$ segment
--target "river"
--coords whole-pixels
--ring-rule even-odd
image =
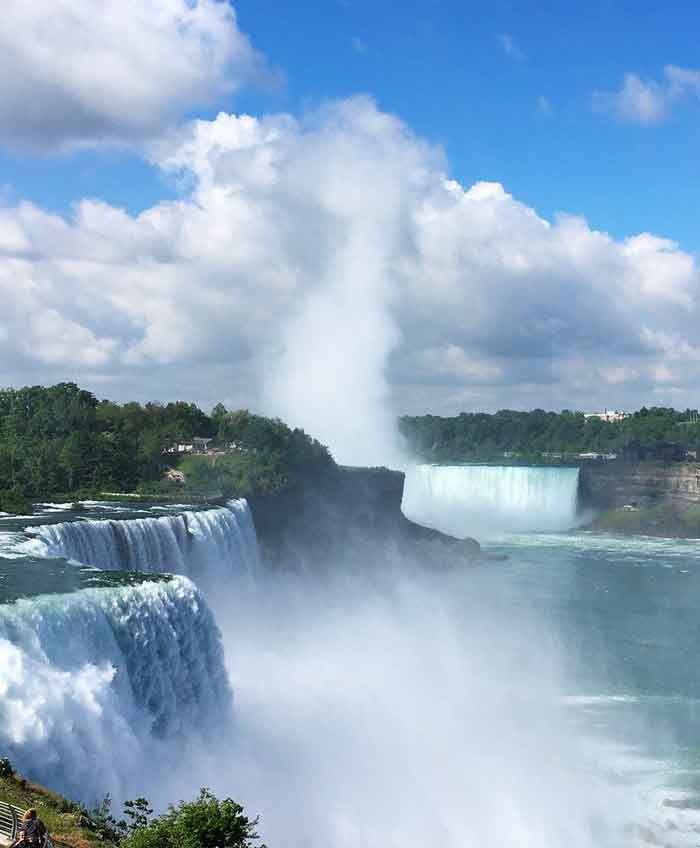
[[[7,600],[24,594],[27,599],[0,605],[0,746],[28,775],[93,802],[109,790],[116,798],[145,794],[160,805],[195,792],[200,784],[234,796],[262,816],[261,833],[272,846],[519,846],[546,846],[697,845],[700,838],[700,684],[696,659],[700,638],[700,543],[573,532],[490,532],[485,548],[508,558],[445,571],[439,562],[399,561],[389,556],[341,574],[331,566],[321,576],[251,568],[251,548],[215,534],[249,531],[213,510],[196,510],[199,538],[189,522],[175,583],[98,587],[99,573],[59,557],[61,540],[75,537],[72,531],[24,531],[25,526],[94,522],[89,534],[104,539],[103,519],[139,523],[139,535],[120,529],[115,544],[142,544],[151,533],[166,533],[187,509],[92,504],[80,517],[48,506],[34,519],[0,519],[0,568]],[[28,716],[19,721],[29,680],[38,683]]]

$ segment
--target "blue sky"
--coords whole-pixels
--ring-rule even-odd
[[[592,92],[619,89],[625,73],[634,72],[647,81],[660,80],[665,64],[695,67],[700,10],[696,3],[594,2],[583,5],[558,2],[490,3],[340,0],[239,0],[236,6],[240,26],[285,78],[278,88],[259,86],[196,109],[198,116],[213,116],[218,109],[256,114],[285,111],[298,114],[326,99],[369,92],[381,108],[400,115],[418,134],[445,147],[452,176],[467,185],[478,180],[494,180],[549,219],[559,210],[584,215],[591,225],[619,238],[647,230],[673,239],[690,252],[700,250],[698,227],[700,172],[697,153],[700,124],[700,102],[681,102],[667,121],[648,126],[618,120],[592,109]],[[0,153],[0,182],[6,198],[22,197],[61,212],[83,196],[98,197],[136,212],[176,193],[171,185],[138,155],[101,151],[54,157]]]
[[[345,0],[102,0],[98,16],[92,0],[5,0],[0,42],[0,386],[72,379],[116,400],[187,398],[208,407],[218,401],[276,414],[317,434],[348,461],[384,461],[390,440],[377,437],[382,420],[389,434],[396,414],[508,408],[633,408],[657,404],[697,408],[700,391],[700,287],[697,142],[700,114],[700,66],[695,45],[700,8],[688,3],[481,3]],[[349,457],[351,445],[374,447]]]
[[[454,176],[465,184],[481,179],[496,180],[547,217],[560,210],[585,214],[593,225],[620,236],[646,230],[667,235],[693,251],[700,247],[697,221],[700,174],[697,151],[700,126],[700,108],[682,108],[667,124],[651,127],[623,124],[591,111],[592,91],[618,88],[625,72],[634,71],[644,78],[657,79],[666,63],[696,67],[700,9],[696,3],[610,2],[382,2],[327,2],[286,3],[244,0],[238,5],[241,25],[255,34],[256,43],[288,72],[288,86],[275,100],[276,107],[298,111],[307,100],[362,91],[374,94],[383,108],[398,113],[419,133],[445,146]],[[539,97],[545,97],[552,111],[544,115],[538,104]],[[510,56],[503,47],[502,36],[508,35],[514,47]],[[359,39],[366,49],[361,54],[352,49],[353,39]]]

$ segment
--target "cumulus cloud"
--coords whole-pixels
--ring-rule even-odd
[[[593,104],[595,109],[611,114],[622,121],[649,125],[659,123],[667,119],[678,102],[687,97],[700,95],[700,71],[666,65],[660,81],[642,79],[635,73],[626,73],[620,90],[609,92],[594,91]]]
[[[269,75],[263,59],[237,27],[235,12],[226,0],[103,0],[97,5],[91,0],[7,0],[3,4],[0,37],[0,143],[15,149],[54,152],[107,143],[126,144],[160,132],[164,124],[192,107],[236,90],[244,82]]]
[[[620,241],[591,228],[583,218],[563,215],[549,222],[494,182],[463,186],[447,177],[444,155],[363,97],[329,104],[297,121],[286,114],[259,118],[221,114],[212,121],[193,121],[151,147],[152,163],[183,187],[181,197],[133,216],[98,201],[79,202],[68,221],[25,202],[0,211],[0,385],[72,377],[116,398],[188,397],[207,405],[218,399],[275,413],[328,441],[341,461],[389,462],[394,412],[456,412],[463,408],[628,406],[659,401],[693,404],[700,378],[700,352],[694,343],[698,321],[698,264],[672,241],[645,233]]]

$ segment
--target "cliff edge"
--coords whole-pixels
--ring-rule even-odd
[[[401,508],[405,476],[403,472],[382,468],[360,468],[338,467],[332,474],[319,480],[309,481],[275,494],[249,498],[263,555],[270,565],[301,568],[346,564],[371,556],[379,551],[405,556],[436,551],[460,561],[477,559],[480,554],[480,545],[473,539],[459,540],[412,522],[403,515]]]

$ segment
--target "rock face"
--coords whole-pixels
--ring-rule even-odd
[[[321,481],[309,481],[303,485],[270,496],[251,498],[250,502],[263,554],[270,564],[296,568],[320,567],[355,562],[375,556],[379,548],[386,554],[403,556],[428,553],[436,549],[460,560],[474,559],[480,554],[480,545],[474,540],[458,540],[409,521],[401,511],[404,481],[404,473],[383,468],[340,468],[335,474]]]
[[[616,509],[629,505],[644,508],[664,503],[681,509],[689,504],[700,503],[700,463],[678,463],[610,461],[605,463],[592,463],[581,466],[579,480],[579,504],[585,509],[603,510]]]
[[[587,464],[581,468],[579,479],[579,507],[590,528],[631,534],[696,538],[700,537],[700,463],[631,462],[615,461],[606,463]]]

